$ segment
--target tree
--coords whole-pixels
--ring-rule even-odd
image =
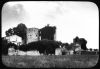
[[[92,51],[92,48],[90,48],[90,51]]]
[[[77,43],[81,45],[81,47],[83,50],[87,50],[86,43],[87,45],[87,40],[83,38],[79,38],[77,35],[77,37],[73,39],[73,43],[77,44],[75,43]]]
[[[6,33],[6,36],[10,36],[14,34],[13,29],[9,28],[5,33]]]
[[[26,43],[26,30],[27,30],[27,28],[26,25],[22,23],[18,24],[17,28],[15,29],[17,31],[16,33],[18,36],[22,37],[22,40],[24,41],[24,43]],[[17,29],[17,30],[16,29]]]
[[[16,26],[18,27],[15,27],[11,29],[12,28],[8,29],[5,33],[6,33],[6,36],[17,35],[21,37],[23,38],[21,39],[25,42],[23,43],[26,43],[26,32],[27,28],[25,24],[21,23]]]
[[[86,43],[87,45],[87,42],[84,38],[80,38],[79,44],[80,42],[81,46],[81,47],[83,50],[87,50]]]
[[[77,36],[73,39],[73,43],[75,43],[79,41],[79,37]]]
[[[55,41],[58,43],[56,44],[60,46],[59,47],[63,44],[62,43],[61,41]]]
[[[16,34],[17,36],[18,32],[17,27],[15,27],[13,28],[14,34]]]
[[[61,46],[66,48],[68,48],[66,47],[70,45],[67,43],[62,43]]]

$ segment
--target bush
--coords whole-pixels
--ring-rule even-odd
[[[42,40],[40,41],[32,42],[28,44],[24,45],[22,45],[18,48],[21,50],[26,51],[33,50],[37,50],[41,53],[47,53],[47,54],[51,53],[55,53],[55,49],[59,47],[59,45],[57,41],[49,40]]]

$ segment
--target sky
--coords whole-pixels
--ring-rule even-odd
[[[28,29],[29,28],[33,28],[31,27],[40,28],[38,29],[42,28],[48,24],[50,24],[50,26],[56,26],[56,40],[63,42],[73,43],[73,37],[74,39],[77,35],[80,38],[85,38],[87,41],[87,47],[89,48],[98,49],[99,47],[99,12],[98,7],[95,3],[86,1],[54,1],[25,1],[10,1],[5,3],[2,8],[2,37],[6,36],[5,35],[5,31],[9,29],[10,28],[16,27],[19,23],[22,23],[26,25]]]

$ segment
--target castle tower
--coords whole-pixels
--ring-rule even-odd
[[[39,29],[37,28],[28,28],[27,31],[27,44],[31,42],[34,42],[39,40]]]
[[[40,29],[39,33],[42,41],[44,39],[51,40],[56,40],[56,27],[55,26],[51,27],[53,26],[49,26],[49,23],[48,25],[44,27],[41,29]]]

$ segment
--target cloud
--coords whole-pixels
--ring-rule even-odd
[[[49,4],[47,5],[49,9],[47,11],[45,15],[46,19],[46,21],[47,19],[49,23],[50,22],[54,21],[58,18],[62,16],[63,16],[63,15],[65,12],[66,11],[63,4],[61,3],[63,2],[52,2],[52,5],[51,3],[47,3]]]
[[[8,2],[7,4],[6,2],[2,8],[2,23],[3,35],[4,37],[5,30],[6,30],[13,27],[17,26],[17,23],[18,25],[21,21],[21,23],[26,21],[24,20],[27,18],[26,14],[26,10],[25,12],[24,8],[22,4],[13,4],[13,5]],[[8,26],[8,24],[9,24],[9,25]]]
[[[11,6],[10,5],[6,3],[6,5],[5,3],[2,9],[2,19],[3,23],[10,21],[17,21],[23,18],[21,17],[24,17],[25,13],[25,11],[23,7],[24,6],[20,4],[16,4]]]

